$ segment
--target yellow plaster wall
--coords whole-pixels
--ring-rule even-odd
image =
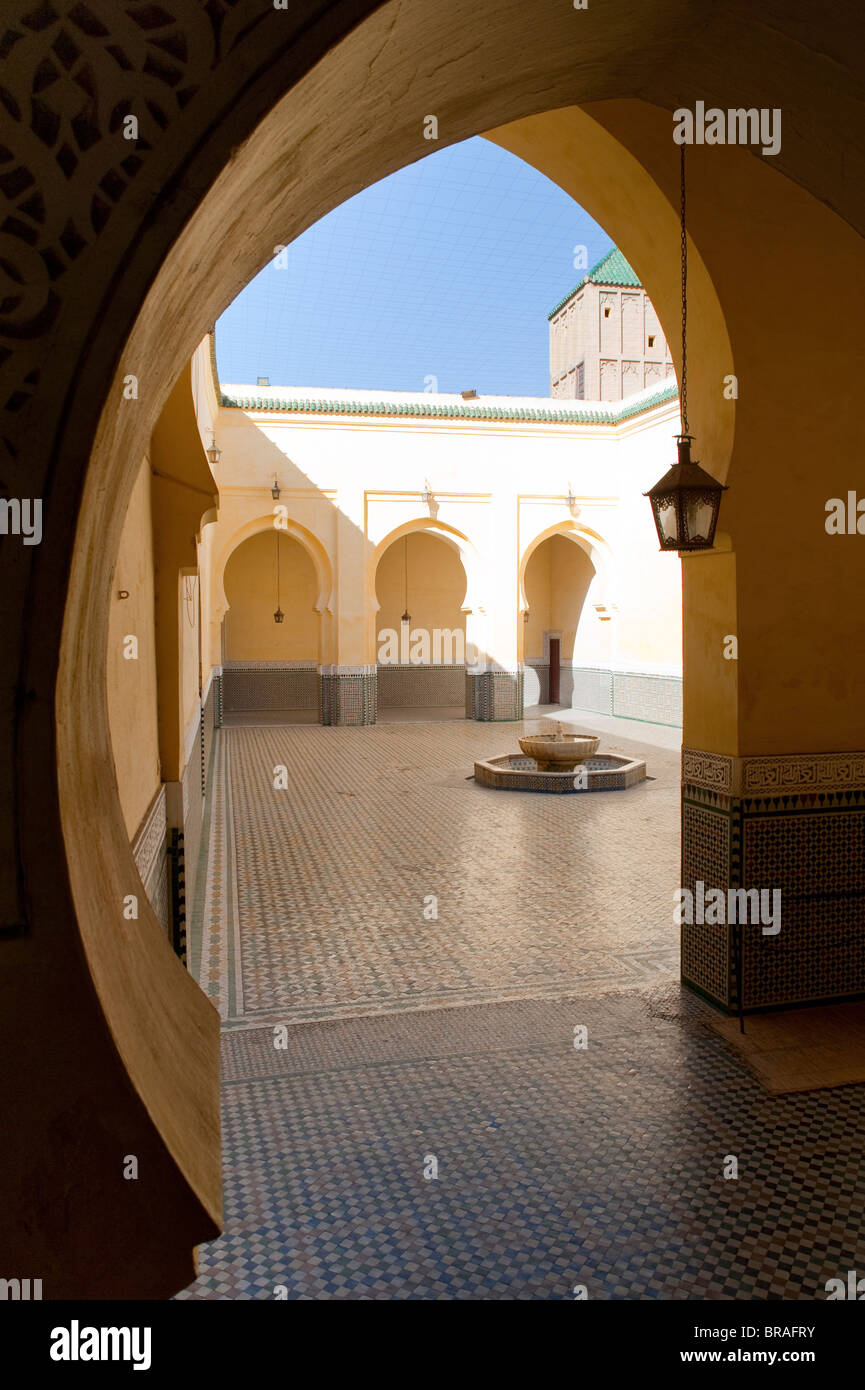
[[[186,745],[198,721],[200,709],[199,693],[199,574],[188,571],[179,575],[178,608],[178,627],[180,642],[180,694],[182,727]]]
[[[550,629],[562,631],[561,660],[569,660],[580,655],[578,643],[575,650],[575,640],[580,621],[597,621],[594,614],[584,613],[585,600],[594,576],[594,568],[583,550],[575,543],[557,535],[548,542],[551,554],[550,615]]]
[[[526,624],[525,655],[527,659],[541,659],[543,655],[543,632],[550,629],[551,561],[552,551],[549,542],[543,542],[534,551],[527,562],[524,585],[529,611],[529,618]]]
[[[231,556],[226,567],[224,583],[226,597],[230,606],[226,618],[226,661],[266,661],[319,660],[319,617],[314,607],[318,593],[315,569],[311,559],[298,541],[273,529],[254,536],[243,542]],[[280,605],[286,616],[283,624],[277,624],[272,616],[276,608],[276,534],[280,549]]]
[[[149,462],[143,459],[126,514],[114,574],[109,615],[107,675],[109,724],[121,806],[128,835],[132,838],[139,827],[160,784],[157,714],[156,658],[154,627],[154,579]],[[124,639],[130,634],[138,640],[138,660],[124,658]],[[128,590],[129,599],[119,599],[119,590]]]
[[[736,555],[731,552],[729,534],[717,532],[714,552],[686,558],[688,586],[688,622],[685,627],[684,654],[688,669],[701,673],[701,680],[685,681],[683,685],[683,721],[690,721],[689,727],[711,727],[724,748],[738,747],[739,689],[739,659],[725,656],[725,651],[735,651],[727,639],[732,636],[738,637]]]
[[[729,534],[730,553],[682,562],[685,672],[684,739],[692,747],[740,755],[857,749],[865,744],[865,610],[854,598],[862,591],[865,557],[860,537],[830,536],[824,528],[826,500],[862,487],[856,463],[865,443],[863,414],[848,407],[860,395],[861,325],[865,303],[865,263],[861,237],[834,212],[779,172],[778,162],[733,146],[690,146],[687,153],[689,240],[689,425],[696,438],[694,457],[729,487],[722,504],[720,525]],[[678,153],[671,143],[670,113],[629,99],[564,108],[498,128],[487,135],[554,179],[604,226],[637,271],[658,309],[677,364],[676,303],[678,295]],[[739,636],[738,664],[723,660],[724,635]],[[738,399],[724,393],[728,375],[737,377]]]
[[[207,518],[216,514],[218,486],[210,471],[198,427],[191,384],[193,372],[191,362],[175,383],[151,435],[151,503],[153,516],[154,572],[160,756],[164,781],[180,781],[186,764],[185,751],[190,719],[194,716],[198,690],[198,654],[197,631],[189,636],[189,625],[182,614],[183,575],[195,575],[199,564],[198,539]]]
[[[449,543],[433,536],[415,533],[397,539],[380,557],[376,575],[376,593],[380,606],[377,621],[378,635],[386,628],[399,632],[401,615],[405,610],[405,559],[407,554],[408,576],[408,606],[412,630],[424,629],[432,633],[434,628],[465,631],[465,614],[460,610],[466,591],[466,577],[459,554]]]
[[[596,620],[594,614],[583,611],[587,594],[595,574],[591,561],[578,544],[558,534],[543,542],[531,555],[526,568],[525,588],[529,606],[526,640],[526,659],[541,659],[544,654],[543,632],[561,632],[561,660],[570,661],[576,655],[577,662],[581,659],[580,644],[576,642],[576,635],[581,622],[588,624]]]

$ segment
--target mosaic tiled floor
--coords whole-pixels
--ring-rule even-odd
[[[625,791],[560,798],[483,789],[470,778],[476,757],[518,750],[516,726],[432,723],[353,728],[235,728],[223,730],[217,741],[209,868],[203,911],[192,925],[192,968],[231,1028],[529,997],[555,997],[662,981],[676,972],[678,946],[671,908],[678,870],[679,759],[664,749],[647,750],[651,781]],[[274,791],[274,767],[287,767],[288,787]],[[604,736],[603,749],[618,752],[616,741]],[[424,917],[433,896],[438,919]]]
[[[643,749],[656,780],[633,792],[550,799],[484,790],[462,780],[480,743],[494,754],[512,746],[513,726],[416,726],[373,730],[232,730],[217,740],[232,787],[211,802],[208,903],[216,926],[193,932],[193,964],[223,1011],[225,1234],[199,1251],[199,1277],[180,1299],[571,1299],[578,1284],[594,1299],[811,1299],[824,1297],[825,1280],[865,1266],[864,1086],[769,1098],[706,1022],[710,1010],[674,983],[675,953],[662,930],[675,836],[675,757]],[[275,812],[262,785],[277,760],[290,766],[290,789]],[[440,921],[426,924],[417,908],[424,892],[439,892]],[[579,945],[606,953],[606,968],[582,967]],[[639,971],[646,948],[657,951],[652,973]],[[574,1028],[588,1028],[588,1048],[574,1048]],[[722,1176],[730,1155],[738,1159],[738,1179]],[[603,863],[606,878],[576,890]],[[272,1021],[289,1023],[282,1049]]]

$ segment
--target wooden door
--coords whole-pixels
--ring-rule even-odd
[[[550,638],[549,645],[549,704],[558,705],[560,701],[560,638]]]

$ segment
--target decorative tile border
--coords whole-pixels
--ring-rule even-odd
[[[313,660],[279,661],[272,660],[262,661],[227,661],[223,664],[222,673],[235,671],[242,672],[276,672],[300,670],[319,671],[318,662]]]
[[[865,751],[839,753],[794,755],[768,757],[749,757],[741,760],[740,786],[742,794],[746,796],[833,790],[865,790]]]
[[[637,393],[638,399],[627,398],[619,402],[595,402],[573,407],[552,409],[540,403],[553,398],[539,398],[537,407],[510,407],[492,399],[468,406],[452,397],[437,397],[423,401],[398,399],[398,393],[392,393],[390,398],[369,396],[352,399],[339,398],[233,394],[221,393],[221,406],[246,411],[372,417],[411,417],[523,423],[617,425],[635,416],[677,399],[678,389],[675,381],[669,381],[653,391]]]
[[[535,758],[509,754],[491,759],[474,761],[474,773],[476,782],[481,785],[497,789],[568,794],[608,790],[623,790],[635,785],[646,778],[646,763],[642,760],[608,754],[586,759],[583,765],[586,773],[586,786],[578,785],[575,772],[539,771]]]
[[[738,757],[682,748],[682,780],[684,784],[741,796],[770,796],[822,791],[865,790],[865,751]]]
[[[612,671],[612,714],[616,717],[659,724],[671,727],[682,727],[682,681],[680,677],[662,676],[654,674]]]
[[[682,782],[687,785],[730,794],[733,790],[734,780],[734,758],[722,755],[682,747]]]
[[[682,725],[682,678],[676,675],[575,665],[568,661],[563,661],[560,668],[560,705],[595,711],[604,715],[677,728]],[[549,703],[549,666],[547,661],[535,658],[525,662],[525,702],[527,706]]]
[[[164,851],[167,835],[167,821],[165,788],[164,783],[156,794],[132,843],[132,850],[142,882],[146,888],[157,866],[160,853]]]
[[[170,934],[171,926],[171,912],[167,846],[168,838],[166,788],[164,783],[156,794],[132,843],[132,851],[147,898],[166,931]]]

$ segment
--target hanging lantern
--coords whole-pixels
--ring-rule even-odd
[[[284,620],[284,615],[280,605],[280,559],[279,530],[275,529],[276,541],[276,566],[277,588],[277,608],[273,614],[274,620],[277,624],[281,624]]]
[[[212,467],[215,468],[217,465],[221,456],[221,449],[217,446],[214,433],[211,430],[211,445],[206,451],[209,460]]]
[[[408,610],[408,533],[404,538],[404,575],[405,597],[405,610],[401,618],[401,625],[407,638],[411,623],[411,616]]]
[[[687,395],[687,241],[686,218],[685,151],[684,143],[681,147],[681,216],[682,318],[682,365],[680,399],[683,430],[677,438],[678,462],[645,495],[649,498],[662,551],[695,551],[713,549],[722,492],[727,489],[703,469],[698,462],[690,459],[691,436],[688,432]]]
[[[280,496],[280,489],[277,477],[275,474],[271,491],[273,499],[278,500]]]
[[[710,549],[713,545],[722,492],[726,489],[690,458],[691,435],[678,436],[678,462],[645,495],[650,499],[661,550],[689,551]]]

